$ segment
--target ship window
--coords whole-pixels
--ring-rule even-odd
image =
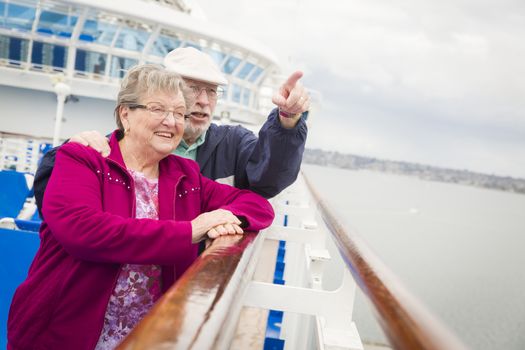
[[[43,11],[40,17],[38,25],[38,31],[41,32],[47,30],[47,33],[57,35],[63,37],[70,37],[73,30],[77,22],[78,17],[60,13],[48,11]]]
[[[86,20],[84,27],[80,35],[80,40],[89,41],[93,41],[100,44],[104,45],[109,46],[111,45],[117,29],[117,26],[108,23],[91,20]]]
[[[12,37],[0,36],[0,58],[9,59],[9,64],[20,65],[20,61],[26,61],[28,50],[28,40],[16,38]]]
[[[149,36],[147,32],[130,28],[123,28],[120,32],[119,36],[115,44],[115,47],[129,50],[134,51],[142,51],[147,40]]]
[[[242,90],[240,86],[236,84],[234,84],[232,90],[232,101],[238,103],[240,103],[241,99],[241,94]]]
[[[57,45],[34,41],[33,46],[31,58],[32,67],[41,69],[46,66],[56,68],[64,68],[67,60],[67,47],[61,45]]]
[[[176,38],[163,35],[160,35],[152,47],[151,55],[152,54],[156,56],[162,57],[166,56],[168,52],[172,51],[173,49],[177,48],[181,45],[181,41],[180,40]]]
[[[12,28],[30,31],[32,29],[32,25],[35,18],[35,8],[13,4],[7,4],[7,16],[2,24],[6,28]],[[4,12],[5,15],[5,9]]]
[[[248,106],[249,106],[251,91],[249,89],[245,88],[244,90],[243,88],[242,103],[243,105]]]
[[[230,56],[223,66],[223,71],[228,74],[231,74],[236,68],[240,63],[242,61],[238,58],[233,56]]]
[[[130,68],[138,63],[139,62],[135,59],[120,57],[116,57],[116,56],[112,58],[110,75],[113,77],[123,78],[126,73]]]
[[[5,25],[5,16],[6,18],[5,11],[5,3],[2,1],[0,1],[0,27],[4,27]]]
[[[244,66],[241,69],[237,75],[237,77],[242,78],[240,79],[245,79],[253,69],[255,66],[255,65],[249,62],[245,62]]]
[[[217,64],[220,67],[223,61],[226,56],[227,55],[219,51],[210,49],[207,53],[208,53]]]
[[[105,75],[106,64],[107,60],[107,55],[101,53],[89,51],[78,49],[76,53],[75,70],[78,72],[85,72],[92,73],[100,75]]]
[[[226,85],[222,86],[221,86],[223,90],[222,96],[221,99],[224,100],[228,100],[228,86]]]
[[[256,68],[252,73],[248,80],[253,83],[254,82],[257,80],[263,71],[262,67],[256,66]]]
[[[0,35],[0,58],[4,58],[2,59],[8,58],[8,55],[9,51],[8,49],[9,45],[9,38],[5,36]]]
[[[188,47],[192,47],[198,50],[202,50],[202,48],[198,45],[194,43],[190,42],[185,42],[187,43],[183,46]]]

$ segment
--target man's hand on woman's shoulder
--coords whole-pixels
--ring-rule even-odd
[[[104,157],[107,157],[110,153],[110,149],[108,139],[99,132],[95,130],[89,131],[84,131],[77,134],[70,138],[69,142],[75,142],[94,149],[98,152]]]

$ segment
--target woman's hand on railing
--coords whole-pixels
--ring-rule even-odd
[[[241,234],[244,232],[242,228],[237,224],[231,223],[233,224],[227,223],[229,224],[218,225],[209,230],[207,234],[209,238],[213,239],[224,235]]]
[[[204,213],[201,214],[191,221],[192,227],[192,242],[196,243],[206,238],[206,237],[215,238],[224,234],[231,234],[242,233],[242,229],[240,228],[241,222],[234,214],[227,210],[222,209],[218,209],[213,211]]]

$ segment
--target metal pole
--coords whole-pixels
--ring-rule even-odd
[[[60,130],[62,123],[64,106],[66,97],[70,94],[70,87],[66,83],[59,82],[54,85],[54,89],[57,96],[57,106],[55,123],[53,141],[53,148],[59,145]]]

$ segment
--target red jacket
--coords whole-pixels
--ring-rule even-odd
[[[40,230],[41,244],[32,264],[27,279],[18,288],[13,298],[8,321],[8,349],[93,349],[99,337],[107,304],[117,279],[121,264],[155,264],[163,266],[162,283],[165,292],[198,256],[198,245],[191,243],[191,221],[201,213],[220,208],[229,210],[238,216],[244,216],[249,224],[245,229],[251,231],[263,229],[271,224],[274,214],[271,205],[257,194],[217,183],[202,176],[197,164],[193,161],[174,156],[165,157],[159,164],[159,220],[135,219],[135,196],[132,178],[126,170],[115,133],[110,139],[111,155],[105,159],[96,151],[76,143],[69,143],[61,147],[57,155],[55,168],[45,193],[43,211],[45,219]]]

